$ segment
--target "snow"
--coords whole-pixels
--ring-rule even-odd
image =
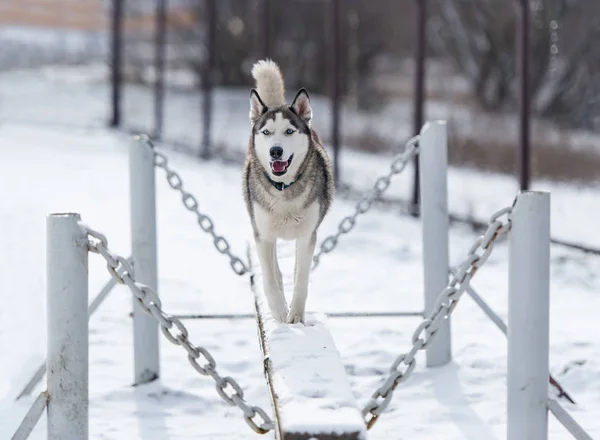
[[[0,83],[0,300],[0,439],[10,438],[44,384],[40,384],[32,396],[15,403],[14,398],[45,355],[45,216],[50,212],[73,211],[81,213],[84,222],[107,235],[110,249],[126,257],[130,254],[127,136],[101,128],[107,116],[106,84],[50,71],[3,73]],[[119,285],[90,320],[90,439],[257,439],[245,423],[238,408],[227,406],[215,392],[213,380],[197,374],[188,364],[185,351],[161,339],[161,380],[132,388],[133,357],[130,312],[132,300],[127,289]],[[506,338],[466,295],[452,315],[453,361],[447,366],[427,370],[421,352],[411,378],[397,388],[392,403],[368,434],[369,439],[425,438],[464,439],[506,439]],[[423,305],[420,222],[389,210],[375,210],[360,217],[354,230],[341,238],[336,250],[324,256],[312,276],[307,307],[310,312],[421,310]],[[600,354],[599,325],[594,313],[600,309],[599,257],[551,246],[550,369],[578,404],[562,403],[593,438],[600,437]],[[167,313],[253,313],[253,302],[247,277],[235,277],[225,256],[217,253],[212,243],[159,173],[157,179],[159,291]],[[408,348],[419,318],[331,318],[326,322],[341,356],[356,401],[360,409],[385,378],[394,359]],[[243,257],[250,230],[241,195],[240,167],[218,161],[200,162],[175,151],[166,151],[173,166],[184,178],[186,189],[198,197],[200,208],[214,219],[217,232],[226,236],[234,253]],[[254,320],[185,320],[192,341],[207,348],[216,359],[220,376],[232,375],[243,387],[246,400],[272,413]],[[598,188],[536,181],[535,186],[552,192],[552,231],[557,237],[600,246]],[[449,173],[449,206],[453,210],[483,218],[511,203],[517,190],[513,178],[454,168]],[[224,90],[217,94],[216,135],[242,152],[247,138],[247,93]],[[473,286],[507,322],[507,244],[499,243],[483,269],[474,277]],[[344,150],[341,163],[347,180],[364,189],[387,168],[390,155],[372,156]],[[467,227],[453,226],[450,235],[450,262],[460,262],[476,237]],[[322,226],[321,238],[336,231],[340,219],[353,211],[353,204],[338,198]],[[200,131],[197,120],[185,115],[183,104],[178,111],[168,110],[169,126],[181,133]],[[90,256],[90,296],[95,295],[109,278],[105,266],[97,256]],[[129,93],[126,112],[142,121],[150,114],[148,94]],[[410,166],[390,187],[390,196],[408,197],[412,172]],[[550,439],[571,439],[566,430],[549,416]],[[45,439],[45,415],[30,438]],[[396,127],[398,140],[405,138],[401,128]]]
[[[353,434],[352,438],[366,439],[366,431],[363,419],[351,390],[339,353],[328,329],[324,315],[312,313],[305,316],[305,324],[281,324],[275,321],[270,313],[262,286],[263,280],[255,248],[251,247],[250,259],[254,275],[253,287],[257,312],[260,318],[259,332],[263,338],[265,362],[269,365],[269,383],[275,396],[280,431],[291,436],[302,434],[308,436]],[[284,279],[284,290],[289,297],[293,292],[293,271],[295,254],[293,242],[279,242],[277,253],[281,269],[287,275]]]

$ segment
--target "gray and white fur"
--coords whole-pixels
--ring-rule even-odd
[[[270,60],[261,60],[254,64],[252,72],[257,87],[250,92],[250,118],[252,129],[246,159],[243,170],[243,192],[254,235],[259,261],[263,275],[263,285],[269,308],[275,321],[291,323],[304,323],[305,306],[308,290],[309,275],[316,243],[317,230],[331,205],[335,191],[333,171],[329,158],[317,134],[311,127],[312,111],[308,94],[305,89],[300,89],[291,105],[285,103],[284,81],[278,65]],[[282,277],[277,258],[276,243],[278,239],[295,240],[296,249],[295,256],[294,290],[289,312],[284,294]]]

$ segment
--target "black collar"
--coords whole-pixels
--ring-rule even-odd
[[[283,182],[279,182],[272,180],[267,172],[264,172],[264,174],[267,179],[277,190],[282,191],[292,186],[301,177],[302,173],[298,175],[296,180],[289,183],[290,184],[286,184]]]

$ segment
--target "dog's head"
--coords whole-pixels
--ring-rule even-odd
[[[256,89],[252,89],[250,96],[250,119],[252,123],[252,132],[254,153],[264,169],[273,180],[289,183],[297,178],[298,171],[309,151],[311,144],[311,134],[310,125],[312,114],[308,92],[304,89],[300,89],[291,105],[268,107],[263,102]]]

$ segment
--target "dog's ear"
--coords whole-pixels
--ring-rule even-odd
[[[312,118],[312,111],[309,96],[305,88],[301,88],[296,95],[292,104],[290,108],[293,111],[310,126],[310,122]]]
[[[260,116],[267,111],[267,106],[263,102],[258,93],[256,89],[252,89],[250,95],[250,109],[249,116],[253,125],[257,121]]]

